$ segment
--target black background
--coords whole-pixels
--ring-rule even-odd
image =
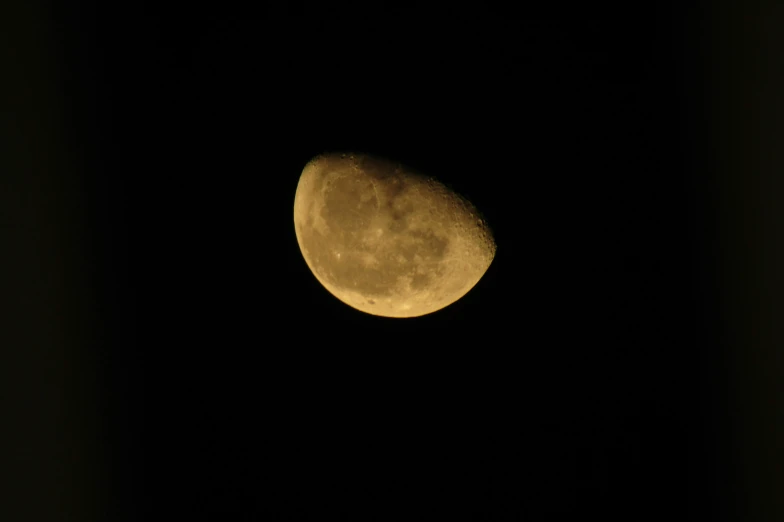
[[[476,4],[438,8],[394,5],[274,6],[233,3],[74,5],[54,9],[55,32],[61,44],[72,132],[84,151],[92,270],[100,304],[102,425],[111,485],[111,519],[320,520],[661,520],[681,515],[702,520],[722,520],[731,470],[716,406],[725,392],[715,370],[724,364],[713,321],[713,290],[700,275],[710,271],[710,245],[700,216],[710,204],[708,190],[701,188],[698,49],[691,36],[691,13],[665,3],[631,9],[511,7]],[[299,250],[293,228],[293,196],[304,163],[321,152],[348,150],[381,154],[438,176],[473,201],[493,227],[499,250],[486,275],[466,297],[437,313],[407,321],[368,316],[339,302],[314,279]]]

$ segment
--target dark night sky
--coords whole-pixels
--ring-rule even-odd
[[[692,15],[665,4],[621,12],[596,7],[565,10],[480,6],[433,8],[385,6],[261,8],[247,3],[161,7],[139,3],[55,9],[71,134],[84,164],[91,261],[101,326],[100,387],[112,519],[319,520],[663,520],[682,515],[691,520],[725,520],[732,470],[719,405],[726,392],[719,375],[726,362],[716,342],[714,288],[705,283],[711,245],[700,217],[710,206],[708,189],[698,191],[704,142],[698,104],[699,52],[688,30]],[[436,175],[475,202],[494,230],[499,252],[484,278],[460,301],[437,313],[407,321],[368,316],[341,303],[316,281],[299,251],[293,227],[293,197],[302,168],[314,155],[338,149],[380,154]]]

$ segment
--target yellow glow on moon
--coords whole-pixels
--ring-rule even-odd
[[[367,155],[349,154],[325,154],[312,159],[303,169],[296,192],[294,206],[294,221],[297,240],[306,263],[320,283],[339,300],[356,309],[374,315],[389,317],[416,317],[437,311],[457,301],[475,286],[488,269],[495,255],[496,247],[491,231],[472,204],[437,181],[385,160]]]

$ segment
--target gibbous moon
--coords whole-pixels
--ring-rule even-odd
[[[330,293],[349,306],[372,315],[398,318],[422,316],[444,308],[464,296],[483,276],[494,258],[496,247],[491,231],[472,204],[434,179],[418,174],[400,165],[373,156],[354,154],[325,154],[312,159],[304,168],[297,187],[294,204],[294,220],[296,236],[305,261],[317,279]]]

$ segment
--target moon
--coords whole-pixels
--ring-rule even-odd
[[[297,240],[304,259],[317,280],[333,295],[348,306],[372,315],[398,318],[417,317],[435,312],[459,300],[474,287],[487,271],[496,253],[496,244],[489,226],[471,203],[435,179],[389,160],[365,154],[334,154],[319,155],[306,164],[299,179],[294,202],[294,221]]]

